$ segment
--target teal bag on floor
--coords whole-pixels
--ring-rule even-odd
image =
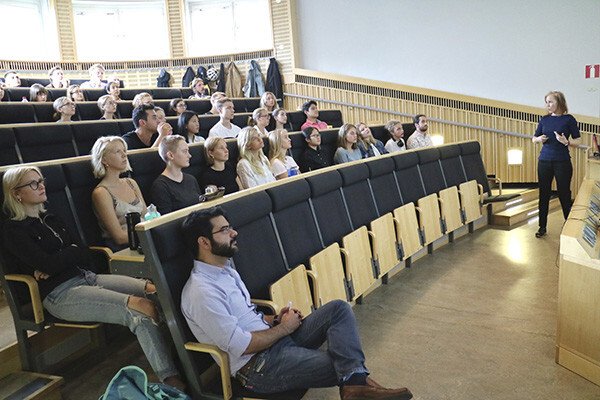
[[[147,376],[145,372],[140,368],[136,366],[126,366],[121,369],[113,378],[109,384],[106,391],[98,400],[191,400],[191,397],[179,390],[171,386],[160,383],[148,383]]]

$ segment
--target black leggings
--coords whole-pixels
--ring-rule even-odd
[[[539,227],[545,229],[547,224],[547,220],[551,190],[552,178],[556,178],[558,194],[563,212],[564,218],[567,219],[572,203],[570,185],[573,169],[570,160],[562,161],[554,161],[538,160],[539,201]]]

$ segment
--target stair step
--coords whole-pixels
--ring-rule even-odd
[[[58,400],[62,399],[60,391],[63,381],[62,377],[31,372],[19,371],[10,374],[0,380],[0,398],[8,400]]]
[[[536,187],[532,189],[529,189],[519,192],[520,196],[516,198],[507,201],[501,202],[497,202],[491,203],[492,209],[492,214],[495,214],[505,210],[515,205],[519,205],[527,203],[538,199],[539,191]],[[493,191],[494,194],[498,194],[496,193]],[[502,192],[506,193],[507,191]]]
[[[492,225],[511,226],[531,218],[537,216],[538,210],[538,199],[515,205],[492,215]],[[558,198],[550,199],[549,210],[552,210],[560,206]]]

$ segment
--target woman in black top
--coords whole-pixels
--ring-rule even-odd
[[[199,181],[202,190],[205,190],[207,186],[212,185],[225,188],[225,194],[233,193],[239,191],[239,185],[237,179],[237,174],[235,168],[227,162],[229,158],[229,153],[226,142],[223,138],[214,136],[208,138],[204,144],[205,155],[209,168],[206,168],[201,175]]]
[[[47,200],[45,182],[38,167],[14,167],[6,171],[3,177],[4,209],[10,218],[5,224],[3,234],[4,246],[10,259],[21,273],[33,276],[37,281],[44,308],[52,315],[63,320],[78,322],[103,322],[124,325],[137,335],[138,340],[156,374],[162,381],[179,387],[183,386],[178,376],[176,368],[169,354],[168,348],[156,324],[158,313],[153,302],[144,296],[156,291],[154,285],[147,281],[123,276],[97,274],[89,270],[92,258],[91,250],[80,247],[74,242],[60,219],[46,212],[44,204]]]
[[[302,133],[308,146],[300,158],[300,168],[302,172],[306,172],[326,167],[331,165],[331,159],[329,156],[321,146],[321,135],[318,129],[313,127],[308,127],[303,130]]]
[[[166,164],[166,168],[153,183],[151,189],[151,198],[160,214],[164,214],[199,203],[200,190],[197,180],[191,175],[182,172],[182,169],[189,166],[191,156],[188,145],[183,137],[179,135],[169,135],[159,145],[158,151],[160,156]]]

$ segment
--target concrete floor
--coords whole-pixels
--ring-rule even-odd
[[[509,230],[485,228],[463,237],[414,263],[412,268],[402,271],[365,298],[363,304],[354,306],[369,368],[377,381],[387,386],[408,386],[418,400],[468,399],[479,400],[507,399],[582,400],[600,399],[599,387],[554,363],[558,275],[557,260],[559,236],[563,221],[560,211],[550,215],[548,236],[542,240],[534,238],[537,221]],[[120,349],[92,368],[76,369],[65,374],[64,399],[97,399],[120,366],[134,363],[149,371],[148,365],[137,343],[125,341]],[[339,399],[337,388],[310,390],[304,398],[318,400]]]

